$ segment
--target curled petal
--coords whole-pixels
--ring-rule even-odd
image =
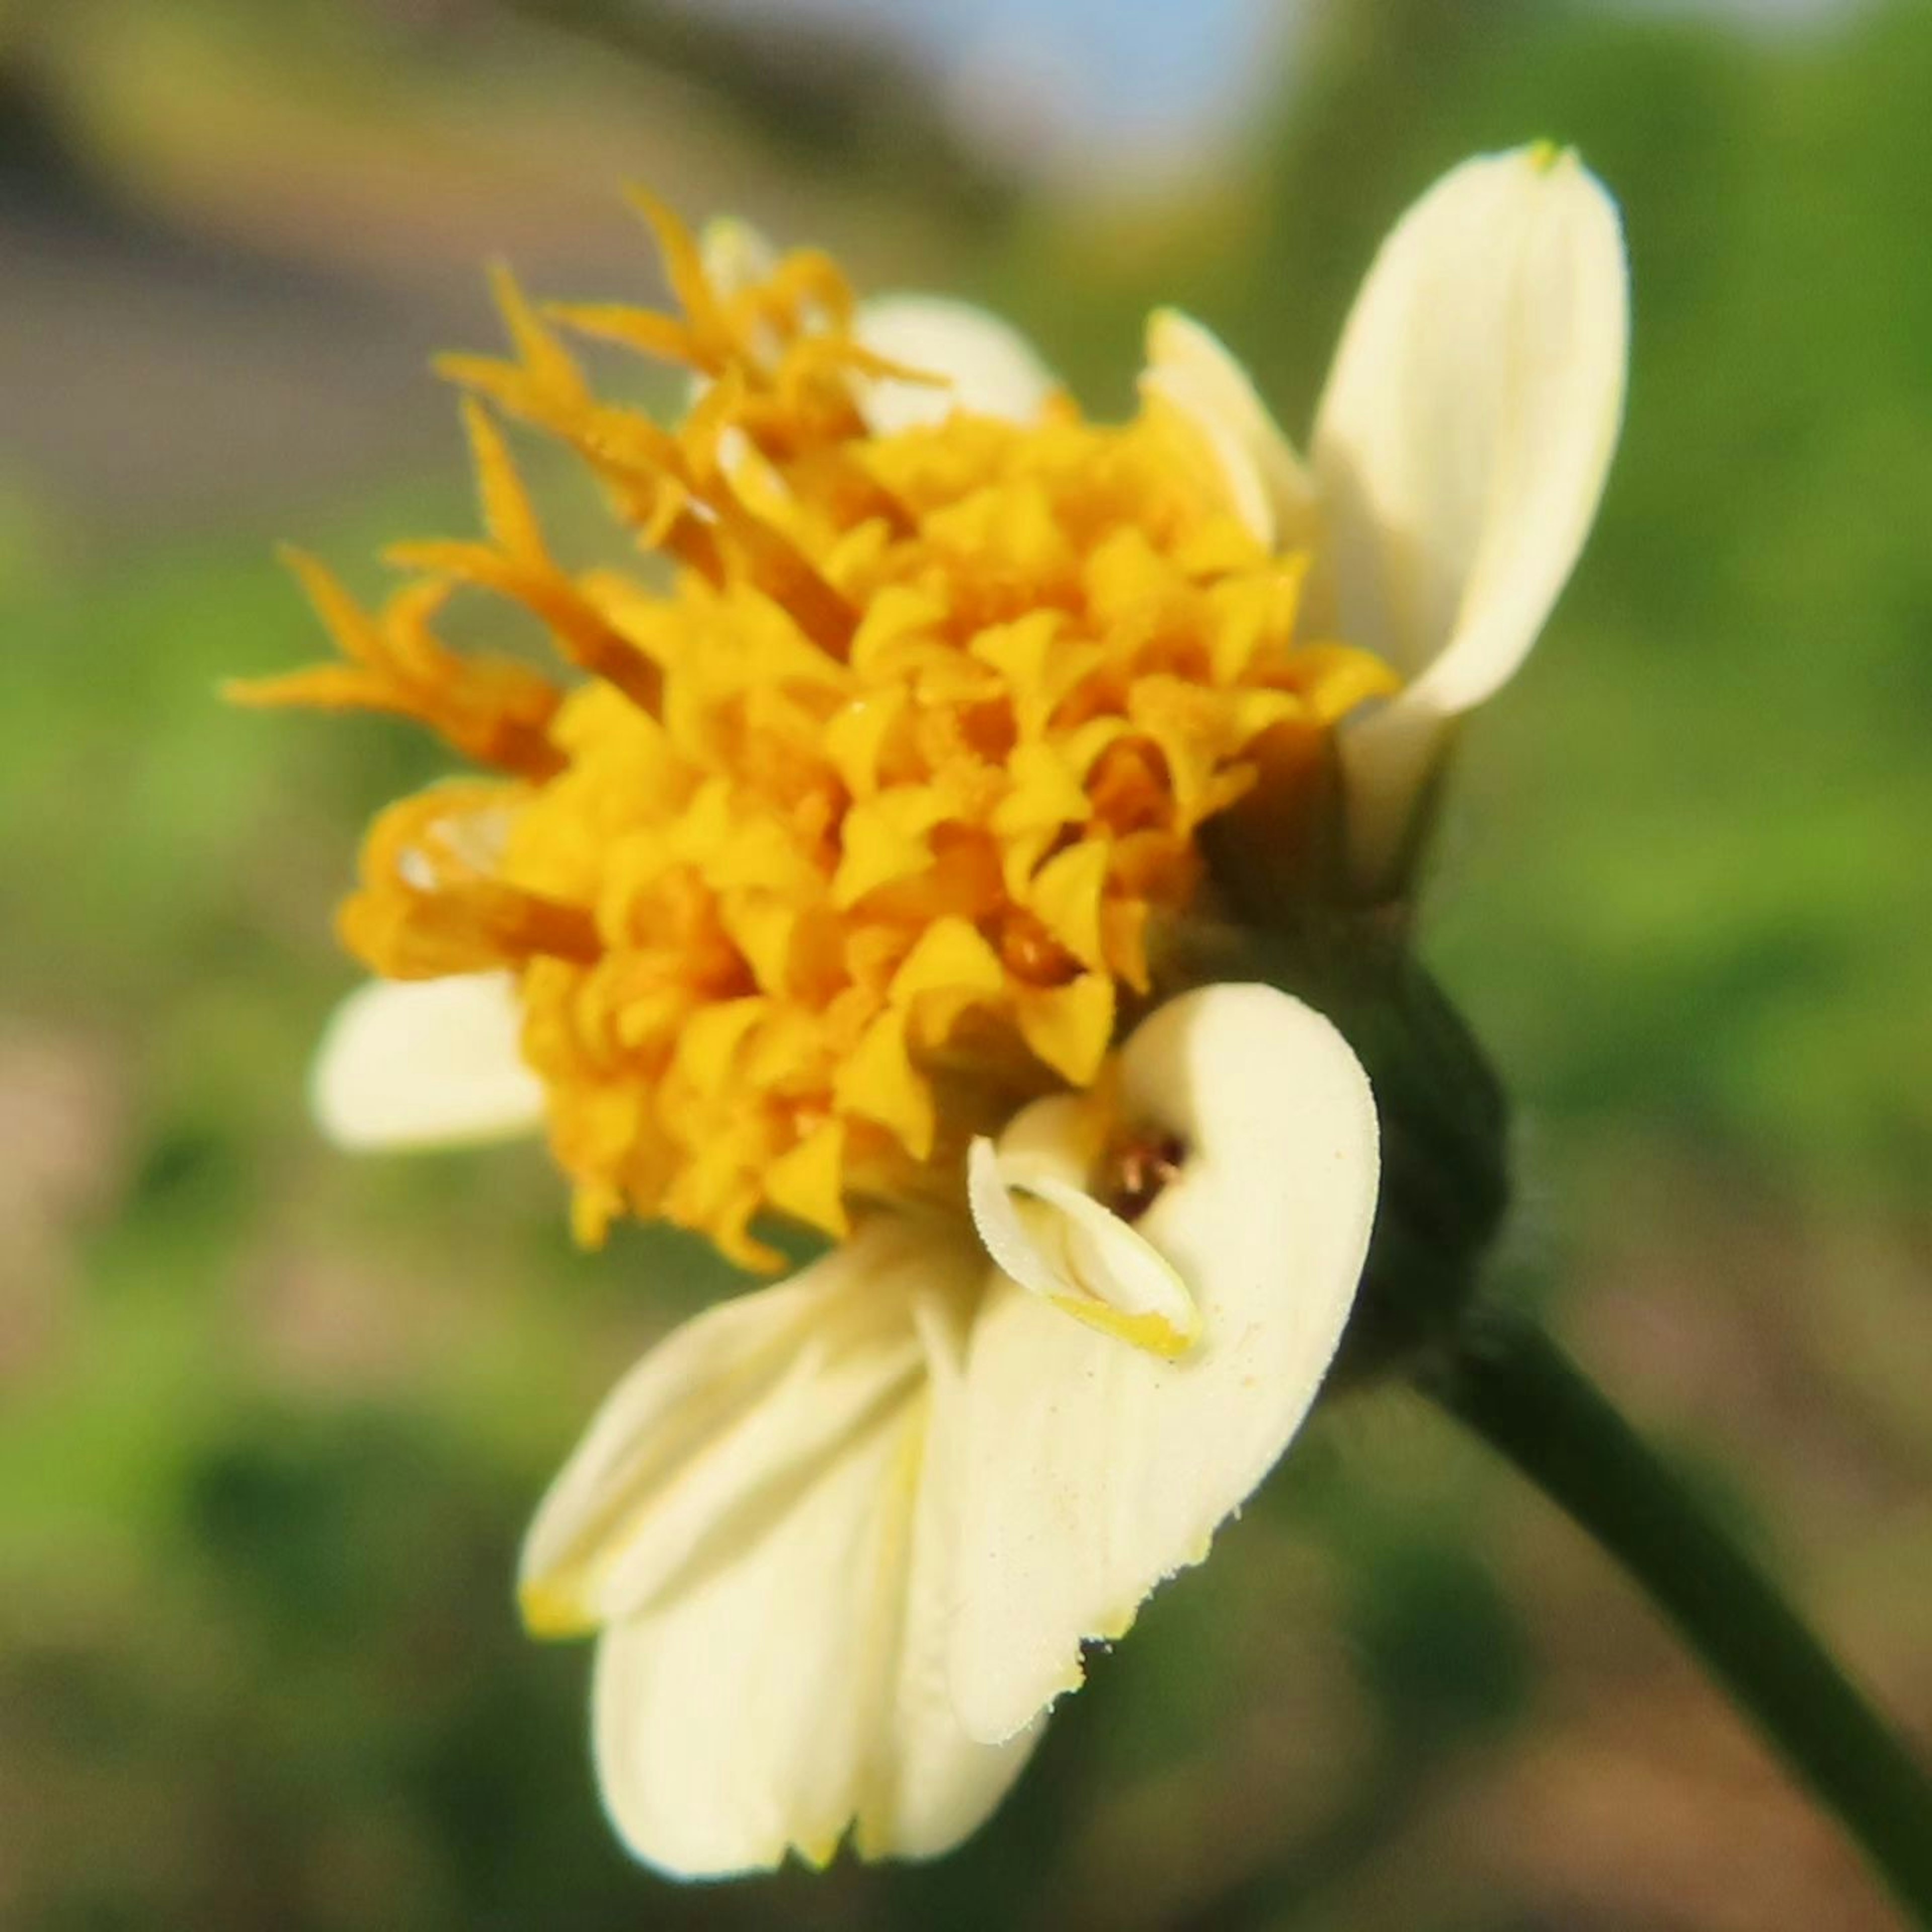
[[[336,1010],[319,1050],[312,1078],[312,1108],[324,1132],[340,1146],[355,1150],[392,1150],[483,1142],[536,1132],[542,1122],[544,1091],[522,1058],[518,1044],[520,1018],[513,980],[508,973],[487,972],[408,982],[372,982],[350,994]]]
[[[1008,1279],[1088,1325],[1172,1359],[1185,1352],[1200,1333],[1198,1312],[1180,1276],[1156,1247],[1072,1180],[1021,1154],[1003,1156],[983,1137],[972,1143],[968,1162],[969,1202],[976,1229],[988,1254]]]
[[[869,301],[860,310],[856,333],[865,347],[895,364],[943,380],[927,384],[888,379],[866,382],[861,388],[861,408],[874,434],[884,435],[941,422],[957,410],[1024,423],[1034,419],[1057,384],[1030,345],[1006,322],[970,304],[928,296],[908,294]]]
[[[1401,694],[1344,733],[1342,751],[1358,869],[1370,876],[1396,860],[1449,723],[1504,683],[1527,654],[1576,559],[1598,503],[1621,422],[1628,356],[1628,271],[1618,217],[1610,196],[1572,154],[1545,145],[1468,161],[1446,175],[1403,218],[1382,248],[1347,322],[1316,423],[1311,455],[1328,523],[1340,634],[1384,656],[1408,682]]]
[[[1230,986],[1182,996],[1145,1022],[1120,1054],[1120,1108],[1180,1144],[1180,1169],[1137,1222],[1137,1231],[1184,1282],[1198,1312],[1199,1340],[1176,1360],[1074,1319],[1037,1293],[996,1280],[975,1324],[968,1364],[962,1571],[952,1655],[954,1699],[968,1731],[992,1741],[1018,1733],[1057,1695],[1080,1682],[1082,1641],[1119,1636],[1158,1582],[1204,1556],[1216,1528],[1258,1485],[1301,1424],[1339,1342],[1357,1287],[1373,1216],[1378,1171],[1376,1118],[1365,1076],[1329,1022],[1288,996],[1262,986]],[[1044,1162],[1058,1145],[1067,1175],[1084,1170],[1088,1150],[1064,1102],[1045,1102],[1020,1118],[1001,1148]]]

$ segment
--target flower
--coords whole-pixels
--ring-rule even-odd
[[[928,1855],[970,1832],[1019,1771],[1048,1705],[1080,1681],[1082,1643],[1119,1635],[1160,1580],[1199,1558],[1300,1426],[1342,1337],[1376,1213],[1377,1112],[1355,1055],[1328,1019],[1270,985],[1202,984],[1196,932],[1247,914],[1281,854],[1332,848],[1333,872],[1280,873],[1280,890],[1373,904],[1400,897],[1453,722],[1514,671],[1567,575],[1594,511],[1620,415],[1626,328],[1624,260],[1613,208],[1572,156],[1544,148],[1466,163],[1426,196],[1385,243],[1347,326],[1304,466],[1225,350],[1184,316],[1154,318],[1138,412],[1123,425],[1090,423],[1002,324],[958,304],[910,296],[860,308],[831,262],[724,226],[698,244],[648,200],[679,313],[581,305],[540,313],[503,281],[513,357],[449,362],[464,386],[487,538],[400,547],[410,581],[373,616],[310,560],[296,562],[343,661],[242,688],[246,700],[388,710],[422,720],[493,776],[431,787],[377,820],[342,931],[382,978],[342,1009],[319,1062],[317,1111],[339,1141],[373,1148],[548,1129],[585,1240],[626,1212],[680,1222],[754,1269],[778,1265],[758,1226],[776,1214],[841,1244],[802,1274],[710,1310],[662,1341],[614,1393],[540,1510],[524,1551],[520,1601],[535,1630],[599,1633],[595,1726],[601,1788],[626,1842],[667,1870],[710,1874],[829,1857],[849,1827],[867,1855]],[[673,571],[566,567],[537,520],[490,405],[560,440],[590,466],[627,533]],[[436,625],[457,588],[483,588],[533,612],[578,681],[448,648]],[[675,428],[597,394],[560,327],[683,366],[692,401]]]
[[[523,1606],[538,1631],[601,1630],[594,1702],[598,1781],[620,1832],[650,1863],[687,1875],[772,1866],[790,1848],[822,1863],[851,1823],[862,1853],[920,1857],[947,1849],[980,1822],[1024,1764],[1044,1706],[1080,1682],[1082,1640],[1120,1636],[1161,1578],[1204,1555],[1216,1525],[1248,1496],[1299,1426],[1346,1322],[1374,1216],[1376,1120],[1366,1080],[1328,1023],[1274,988],[1250,985],[1184,994],[1142,1025],[1118,1058],[1118,1090],[1102,1109],[1082,1096],[1036,1102],[1002,1137],[993,1183],[1094,1184],[1088,1150],[1112,1113],[1187,1150],[1182,1171],[1139,1221],[1089,1229],[1049,1210],[1031,1223],[1046,1294],[992,1267],[964,1219],[888,1214],[792,1280],[730,1300],[688,1322],[648,1354],[610,1397],[538,1514],[524,1552]],[[1177,1285],[1200,1334],[1181,1360],[1062,1312],[1073,1298],[1132,1322],[1106,1299],[1137,1262]]]

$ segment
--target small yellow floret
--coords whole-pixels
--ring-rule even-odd
[[[1306,559],[1268,552],[1248,532],[1202,439],[1158,403],[1118,427],[1089,423],[1063,397],[1025,426],[957,411],[934,425],[873,436],[862,409],[868,379],[910,376],[861,346],[845,284],[823,256],[796,254],[740,288],[715,287],[688,235],[650,202],[680,314],[597,306],[554,311],[569,327],[687,367],[706,386],[677,429],[598,398],[552,326],[502,280],[512,359],[454,358],[446,367],[466,387],[485,536],[392,552],[421,577],[376,622],[315,566],[298,566],[350,662],[254,686],[257,699],[405,711],[502,775],[407,799],[378,820],[342,925],[350,944],[380,973],[407,978],[506,967],[519,975],[526,1057],[548,1087],[553,1145],[576,1186],[575,1226],[590,1240],[619,1212],[663,1216],[706,1232],[738,1261],[770,1262],[750,1224],[771,1209],[839,1235],[856,1200],[958,1189],[964,1147],[1041,1091],[1096,1079],[1126,1011],[1150,991],[1150,935],[1192,904],[1202,881],[1198,830],[1244,794],[1268,760],[1297,756],[1390,675],[1365,654],[1296,634]],[[574,574],[556,562],[485,401],[564,442],[592,470],[628,535],[676,567],[662,591],[622,566]],[[445,590],[480,586],[534,611],[581,681],[566,690],[509,663],[457,657],[430,633]]]

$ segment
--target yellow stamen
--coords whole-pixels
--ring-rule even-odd
[[[297,563],[346,662],[242,689],[248,701],[363,705],[418,717],[503,780],[433,788],[379,818],[342,922],[347,940],[377,971],[404,978],[507,967],[519,977],[526,1057],[548,1088],[554,1148],[575,1184],[574,1226],[590,1241],[622,1211],[678,1220],[752,1265],[776,1260],[749,1230],[770,1210],[841,1235],[856,1205],[908,1192],[963,1200],[966,1145],[1040,1093],[1102,1079],[1118,1030],[1150,992],[1149,932],[1187,914],[1204,872],[1196,833],[1277,766],[1309,758],[1344,712],[1394,682],[1374,658],[1298,631],[1306,557],[1270,553],[1251,534],[1178,412],[1153,409],[1118,427],[1090,424],[1063,397],[1026,425],[958,411],[936,425],[874,436],[864,413],[871,380],[921,378],[872,356],[856,339],[850,291],[825,256],[797,253],[764,267],[742,243],[730,284],[715,286],[699,248],[662,204],[642,196],[680,310],[668,316],[605,304],[536,309],[500,274],[510,357],[445,361],[463,386],[484,530],[479,539],[399,546],[391,560],[419,574],[378,621],[364,617],[316,565]],[[478,398],[575,451],[601,483],[627,544],[598,570],[574,574],[553,554],[498,426]],[[458,658],[428,636],[428,617],[452,584],[483,587],[534,613],[579,682],[566,688],[508,662]],[[558,326],[686,365],[704,386],[676,429],[594,394]],[[625,567],[632,545],[656,550],[674,566],[668,589]]]

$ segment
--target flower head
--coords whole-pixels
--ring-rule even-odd
[[[982,1816],[1022,1762],[1040,1712],[1079,1678],[1082,1641],[1118,1634],[1158,1580],[1198,1557],[1299,1426],[1342,1334],[1376,1209],[1377,1121],[1364,1074],[1333,1026],[1268,986],[1200,986],[1198,927],[1402,893],[1448,727],[1521,660],[1575,556],[1600,488],[1621,404],[1624,298],[1615,213],[1572,157],[1539,151],[1468,163],[1426,196],[1386,244],[1348,327],[1304,466],[1226,351],[1185,317],[1156,316],[1137,412],[1123,424],[1090,422],[1001,324],[916,297],[861,307],[831,262],[723,227],[700,246],[649,201],[676,309],[534,308],[505,280],[512,356],[449,362],[464,386],[485,535],[398,549],[409,580],[379,614],[364,613],[318,564],[297,562],[343,661],[243,688],[252,700],[386,710],[426,722],[486,775],[430,788],[378,819],[342,932],[383,981],[344,1007],[317,1076],[323,1120],[352,1144],[402,1144],[547,1125],[586,1240],[623,1212],[680,1222],[754,1268],[776,1263],[755,1224],[787,1216],[845,1244],[794,1280],[734,1300],[676,1330],[620,1386],[544,1506],[526,1547],[522,1601],[533,1628],[602,1630],[596,1724],[602,1784],[620,1830],[654,1862],[703,1872],[827,1856],[850,1823],[868,1852],[940,1850]],[[518,477],[500,415],[561,440],[599,481],[623,540],[591,569],[560,562]],[[466,586],[512,599],[541,621],[562,674],[450,650],[436,629],[447,593]],[[683,369],[691,401],[671,427],[597,393],[565,336],[598,338]]]
[[[379,973],[400,981],[505,970],[516,976],[524,1058],[539,1078],[586,1238],[623,1210],[701,1228],[740,1262],[776,1261],[748,1230],[770,1210],[842,1237],[855,1204],[956,1186],[967,1142],[1049,1088],[1094,1083],[1120,1022],[1154,992],[1162,931],[1202,890],[1197,830],[1254,784],[1261,760],[1302,756],[1362,700],[1394,688],[1379,661],[1303,629],[1304,554],[1274,550],[1244,521],[1208,440],[1156,389],[1132,423],[1096,426],[1042,382],[1029,420],[962,410],[927,373],[880,355],[829,263],[794,254],[734,286],[652,205],[681,315],[608,308],[562,310],[565,322],[683,364],[706,386],[675,430],[597,398],[560,338],[506,285],[516,359],[452,365],[474,390],[566,442],[597,472],[630,536],[676,568],[668,590],[616,564],[573,578],[553,561],[501,434],[480,404],[468,411],[488,536],[398,552],[423,575],[371,622],[312,564],[303,573],[353,662],[274,682],[261,695],[413,711],[495,775],[406,799],[377,822],[342,925],[349,945]],[[515,664],[458,658],[429,628],[450,582],[485,585],[534,610],[585,680],[563,690]],[[883,319],[901,358],[920,353],[915,312],[902,304]]]

